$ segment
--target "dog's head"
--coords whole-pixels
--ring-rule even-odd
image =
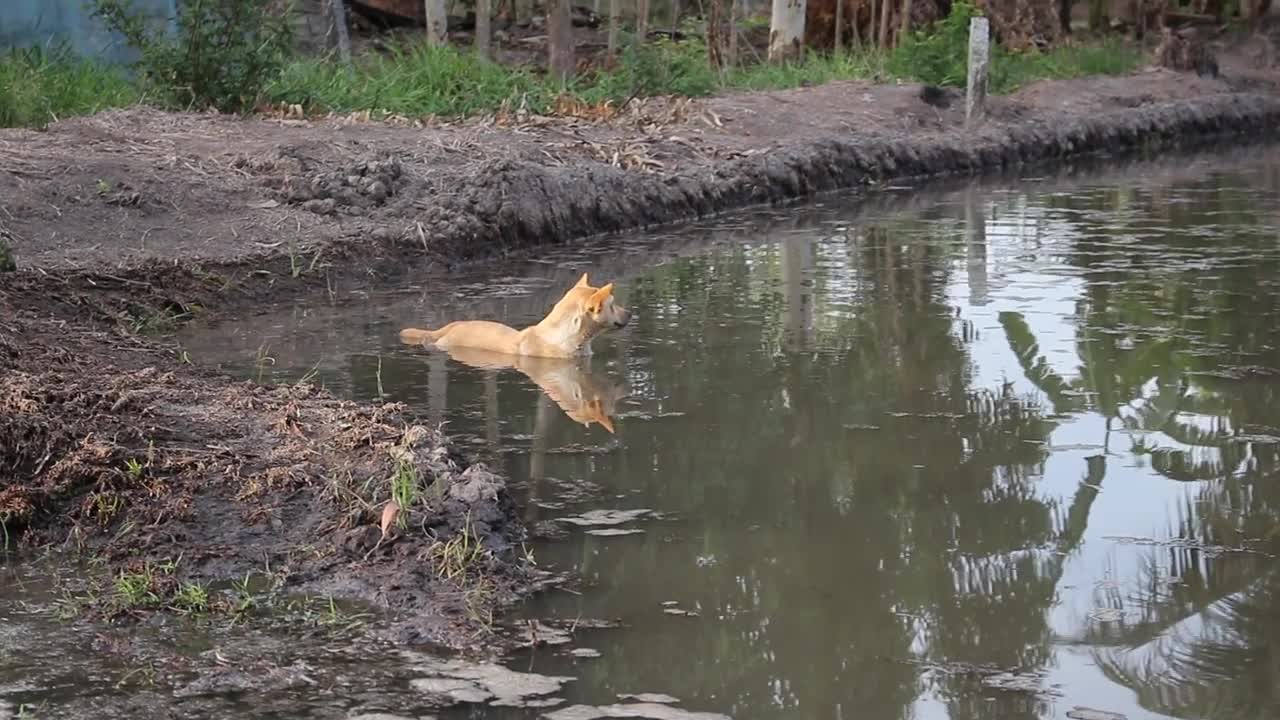
[[[631,314],[613,295],[614,285],[610,283],[600,287],[590,286],[588,274],[584,273],[575,286],[568,290],[540,325],[571,344],[584,346],[600,333],[623,328],[630,322]]]
[[[613,295],[614,284],[610,283],[598,288],[589,285],[588,273],[584,273],[574,288],[583,299],[582,308],[590,321],[604,330],[624,328],[629,322],[632,314]]]

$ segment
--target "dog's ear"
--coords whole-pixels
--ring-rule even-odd
[[[603,304],[611,295],[614,287],[613,283],[608,283],[591,295],[586,304],[588,310],[592,312],[597,312],[602,308]]]
[[[583,274],[574,287],[585,287],[589,286],[588,272],[584,272]]]
[[[616,434],[614,426],[611,419],[604,411],[602,401],[597,397],[592,400],[590,406],[595,421],[611,434]]]

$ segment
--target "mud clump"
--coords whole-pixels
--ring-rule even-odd
[[[274,195],[280,201],[323,215],[335,213],[360,214],[369,209],[383,205],[396,193],[405,175],[401,161],[393,156],[383,156],[378,158],[360,159],[336,170],[321,170],[304,171],[301,175],[277,177],[263,183],[275,190]]]

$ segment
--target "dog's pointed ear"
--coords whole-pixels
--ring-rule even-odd
[[[584,272],[574,287],[585,287],[589,286],[588,272]]]
[[[586,303],[586,308],[591,312],[599,312],[605,302],[612,293],[613,289],[613,283],[609,283],[594,292],[588,299]]]
[[[599,398],[594,398],[591,404],[591,409],[595,420],[606,430],[611,434],[615,434],[615,429],[611,419],[603,410],[603,405]]]

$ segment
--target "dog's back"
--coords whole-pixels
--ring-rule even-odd
[[[400,331],[401,342],[413,345],[431,345],[443,349],[453,346],[465,346],[485,348],[501,352],[515,353],[522,332],[500,323],[481,320],[451,322],[437,330],[407,328]]]

